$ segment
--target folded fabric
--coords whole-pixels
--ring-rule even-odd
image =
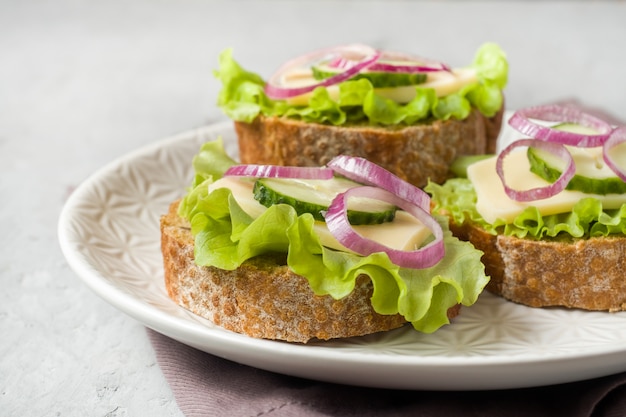
[[[390,390],[347,386],[298,378],[274,373],[235,363],[195,349],[148,329],[148,333],[159,365],[172,390],[178,406],[186,417],[224,416],[319,417],[323,416],[398,417],[403,416],[444,417],[530,417],[547,416],[580,417],[626,417],[626,373],[578,382],[534,388],[488,391],[424,391]]]

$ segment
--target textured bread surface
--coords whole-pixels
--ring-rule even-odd
[[[226,329],[253,337],[305,343],[311,339],[329,339],[364,335],[397,328],[405,324],[406,320],[401,315],[380,315],[373,310],[370,300],[374,288],[370,280],[365,274],[358,278],[353,292],[344,298],[337,300],[328,295],[320,296],[314,294],[305,278],[292,272],[286,265],[282,254],[260,256],[247,261],[234,271],[228,271],[213,267],[199,266],[194,262],[194,240],[187,221],[177,215],[178,202],[173,202],[167,214],[161,217],[161,245],[163,257],[166,287],[169,297],[182,307]],[[454,306],[447,313],[450,318],[457,316],[460,306]]]
[[[486,289],[514,302],[534,307],[558,306],[588,310],[620,311],[626,309],[626,237],[603,237],[562,241],[538,241],[502,235],[492,235],[476,225],[466,223],[462,225],[451,224],[451,229],[455,235],[461,239],[470,241],[477,248],[484,252],[482,260],[485,265],[486,272],[492,277]]]
[[[495,152],[496,141],[501,127],[503,111],[488,119],[478,111],[474,109],[465,120],[450,119],[445,121],[439,120],[407,127],[384,127],[361,125],[346,127],[304,122],[283,117],[258,117],[251,123],[235,122],[241,163],[305,166],[323,166],[334,157],[341,154],[362,157],[383,167],[405,180],[419,187],[425,186],[429,179],[434,182],[441,183],[450,177],[449,167],[457,156],[490,153]]]

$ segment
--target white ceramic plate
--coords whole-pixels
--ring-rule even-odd
[[[159,218],[167,209],[170,202],[183,195],[191,180],[191,160],[202,142],[222,135],[231,156],[237,157],[236,142],[230,121],[166,139],[121,158],[100,170],[77,188],[68,201],[59,219],[59,239],[68,263],[87,285],[109,303],[153,329],[186,344],[218,356],[266,370],[324,381],[383,388],[445,390],[473,390],[526,387],[566,382],[606,375],[626,370],[626,313],[615,314],[558,309],[533,309],[511,303],[485,293],[474,307],[464,309],[454,324],[429,335],[417,333],[409,326],[391,332],[363,337],[304,345],[254,339],[224,330],[180,308],[167,297],[164,286],[160,251]]]

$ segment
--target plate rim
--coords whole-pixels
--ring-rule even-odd
[[[60,247],[69,266],[88,287],[108,303],[151,329],[180,342],[212,354],[196,341],[220,343],[225,347],[236,347],[255,350],[262,353],[277,353],[288,354],[290,360],[311,359],[311,352],[322,352],[325,359],[338,364],[360,364],[373,358],[371,353],[334,349],[330,346],[291,344],[286,342],[256,339],[222,329],[214,329],[193,321],[174,316],[127,293],[108,281],[105,276],[88,262],[87,257],[72,242],[68,225],[76,207],[86,193],[107,175],[113,173],[124,164],[169,145],[175,146],[187,141],[198,141],[208,134],[232,129],[232,121],[225,120],[179,133],[140,147],[111,161],[95,171],[79,184],[65,202],[58,219],[57,230]],[[378,366],[406,366],[446,372],[452,370],[489,368],[482,371],[491,372],[493,367],[517,367],[527,365],[540,366],[547,363],[567,363],[580,360],[595,361],[601,358],[618,357],[626,363],[626,347],[602,345],[582,352],[569,352],[539,356],[528,355],[511,357],[504,354],[490,356],[482,355],[456,356],[429,356],[381,355],[375,359]],[[402,385],[394,386],[379,386],[364,382],[364,386],[386,388],[419,389],[429,388],[447,390],[473,389],[464,384],[443,385],[418,383],[413,387]],[[514,388],[544,385],[533,385],[512,381],[507,388]],[[302,375],[251,364],[243,363],[272,371],[306,377]],[[474,389],[495,389],[493,385],[485,384]],[[342,382],[341,378],[330,377],[325,380]],[[577,379],[566,378],[559,382],[569,382]],[[602,376],[608,373],[591,374],[591,376]]]

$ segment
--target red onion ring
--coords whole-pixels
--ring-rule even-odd
[[[538,106],[516,111],[510,119],[508,123],[514,128],[520,132],[532,138],[548,142],[553,142],[571,146],[584,147],[593,147],[600,146],[606,141],[613,129],[611,125],[604,121],[580,110],[570,107],[555,105],[547,105],[545,106]],[[531,121],[529,118],[554,122],[567,122],[579,124],[588,127],[592,128],[600,132],[598,135],[587,135],[557,130],[546,126],[542,126]]]
[[[341,46],[319,50],[303,55],[288,62],[279,68],[270,78],[265,87],[265,93],[269,98],[278,100],[285,99],[301,95],[309,92],[320,86],[330,86],[347,80],[351,78],[360,71],[368,67],[378,60],[380,56],[380,52],[366,45],[358,44],[351,44],[349,45]],[[306,86],[292,88],[282,86],[280,80],[283,74],[294,68],[306,67],[310,67],[312,63],[316,62],[328,56],[333,56],[356,55],[361,57],[343,72],[320,81]]]
[[[334,172],[331,168],[317,167],[299,167],[291,166],[263,165],[246,164],[242,165],[235,165],[226,170],[223,176],[241,176],[261,178],[282,178],[305,179],[330,179],[334,177]]]
[[[418,73],[427,72],[450,71],[450,67],[443,63],[411,55],[395,52],[383,51],[378,61],[367,68],[368,71],[374,71],[398,73]],[[354,62],[343,57],[339,57],[328,64],[334,68],[346,69],[355,64]],[[397,61],[402,63],[397,64],[388,62],[389,61]]]
[[[626,142],[626,126],[615,128],[608,140],[604,143],[603,148],[603,158],[605,162],[614,172],[619,178],[626,182],[626,171],[624,167],[620,167],[616,160],[611,157],[609,152],[612,148],[625,142]]]
[[[443,257],[445,253],[442,228],[436,220],[427,212],[413,203],[380,188],[365,186],[352,188],[336,196],[329,207],[325,217],[326,224],[330,232],[342,245],[355,252],[365,256],[379,252],[385,252],[393,263],[401,267],[417,269],[428,268],[438,263]],[[347,218],[347,198],[357,196],[385,201],[399,207],[414,216],[433,232],[435,239],[425,246],[414,251],[405,251],[393,249],[372,240],[363,237],[353,229]]]
[[[327,166],[339,174],[363,184],[371,185],[382,188],[403,199],[416,205],[425,211],[430,212],[430,196],[425,192],[419,188],[403,180],[384,168],[364,158],[344,155],[340,155],[332,159]]]
[[[574,161],[570,153],[562,144],[551,142],[546,142],[535,139],[523,139],[513,142],[508,146],[498,155],[496,163],[496,171],[501,180],[506,194],[513,200],[521,202],[545,199],[557,194],[565,188],[575,173],[575,166]],[[540,148],[557,156],[566,161],[566,167],[560,177],[553,183],[545,187],[539,187],[521,191],[510,188],[506,183],[503,166],[504,160],[514,149],[522,146],[526,146]]]

